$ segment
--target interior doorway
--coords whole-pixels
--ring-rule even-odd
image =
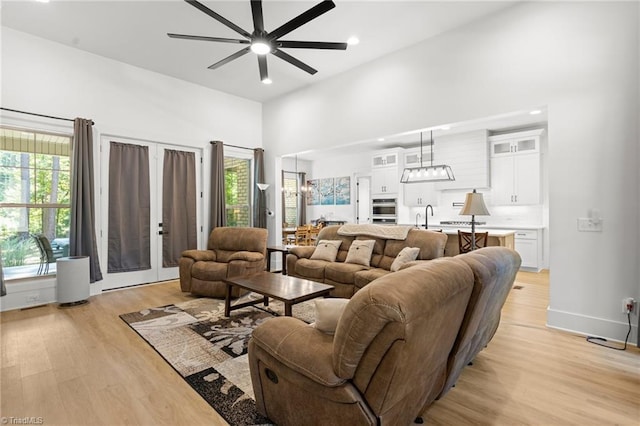
[[[126,138],[104,135],[101,140],[101,185],[99,248],[103,277],[102,290],[179,278],[177,261],[180,251],[197,247],[202,235],[201,149],[192,148]]]
[[[370,196],[371,176],[356,176],[356,186],[357,190],[356,205],[356,223],[371,223],[371,207]]]

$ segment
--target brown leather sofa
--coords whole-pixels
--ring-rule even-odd
[[[354,294],[341,316],[333,337],[295,318],[277,317],[263,323],[254,330],[248,348],[251,377],[258,411],[280,426],[291,425],[365,425],[388,424],[409,425],[420,413],[420,409],[436,399],[445,381],[448,357],[455,340],[473,288],[473,272],[463,261],[448,258],[438,259],[382,276]]]
[[[453,386],[467,364],[489,343],[499,325],[500,311],[512,286],[521,261],[517,252],[503,247],[490,247],[454,257],[425,262],[379,278],[356,293],[348,303],[340,319],[334,337],[293,318],[281,317],[270,320],[256,328],[249,343],[249,364],[258,411],[280,425],[311,424],[410,424],[437,398],[441,397]]]
[[[424,261],[444,257],[444,250],[447,240],[446,234],[422,229],[410,229],[405,240],[378,238],[366,235],[346,236],[339,234],[340,225],[324,227],[318,234],[317,241],[328,240],[340,240],[341,242],[335,262],[311,259],[316,247],[310,246],[294,247],[290,249],[286,259],[288,275],[294,276],[332,285],[336,288],[330,294],[334,297],[349,298],[360,289],[372,281],[390,273],[391,266],[394,260],[404,247],[416,247],[420,249],[417,259],[404,265],[403,269]],[[369,267],[345,262],[350,248],[354,240],[375,240]]]
[[[213,229],[208,239],[207,250],[187,250],[183,252],[179,262],[180,283],[182,291],[204,296],[221,298],[225,297],[226,285],[221,281],[226,278],[246,275],[264,270],[266,265],[267,230],[262,228],[230,227],[218,227]],[[234,287],[232,297],[238,297],[242,294],[238,287]]]

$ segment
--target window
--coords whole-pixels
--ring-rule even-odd
[[[289,226],[295,226],[299,225],[298,220],[298,187],[296,173],[283,171],[283,191],[284,213],[284,222]]]
[[[70,136],[4,127],[0,127],[0,247],[2,251],[2,262],[5,279],[33,276],[46,272],[55,273],[55,268],[44,267],[59,257],[67,256],[69,247],[70,205],[70,156],[71,140]],[[52,253],[47,254],[36,241],[36,235],[44,235]]]
[[[225,156],[225,195],[227,226],[247,227],[251,226],[251,167],[252,161],[249,159]]]

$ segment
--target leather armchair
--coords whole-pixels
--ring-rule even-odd
[[[207,250],[187,250],[183,252],[179,264],[180,285],[183,291],[198,295],[221,298],[225,297],[226,285],[221,281],[226,278],[247,275],[264,270],[266,265],[267,230],[262,228],[224,227],[218,227],[213,229],[208,239]],[[241,296],[239,288],[234,287],[232,296],[237,297]]]
[[[473,288],[474,278],[471,268],[462,261],[450,258],[420,264],[377,279],[353,295],[338,322],[335,336],[328,335],[295,318],[277,317],[263,323],[254,330],[248,349],[251,377],[258,411],[279,425],[326,424],[372,425],[381,424],[410,424],[421,412],[421,408],[433,402],[442,389],[446,378],[447,360],[457,335]]]

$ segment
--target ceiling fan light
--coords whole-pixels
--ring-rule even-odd
[[[251,51],[259,55],[263,55],[267,54],[271,52],[271,46],[267,43],[264,41],[258,40],[251,43]]]

